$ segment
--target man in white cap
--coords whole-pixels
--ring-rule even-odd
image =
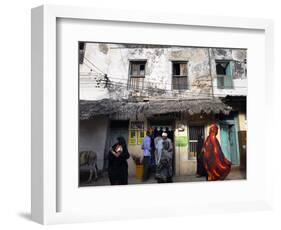
[[[161,151],[158,151],[158,159],[157,163],[156,178],[159,184],[160,183],[167,183],[172,182],[173,171],[172,169],[173,149],[173,145],[171,139],[168,138],[168,134],[165,132],[163,132],[162,135],[162,141],[159,141],[158,144],[158,150],[161,148]]]
[[[168,135],[165,131],[164,133],[163,131],[162,136],[163,141],[168,141],[169,143],[169,152],[172,152],[173,148],[172,142],[170,138],[168,138]]]

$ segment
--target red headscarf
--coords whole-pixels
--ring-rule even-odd
[[[208,180],[223,180],[226,178],[230,171],[231,167],[231,163],[224,155],[221,149],[220,143],[218,141],[216,137],[216,136],[218,132],[218,127],[216,124],[212,124],[209,130],[209,135],[206,140],[203,147],[204,151],[204,166],[207,172],[208,176]]]

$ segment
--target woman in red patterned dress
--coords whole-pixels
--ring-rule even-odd
[[[224,155],[221,149],[220,143],[218,141],[216,137],[216,136],[218,132],[218,127],[216,124],[212,124],[209,131],[209,135],[206,140],[202,149],[204,157],[203,159],[204,161],[204,166],[206,170],[207,174],[207,180],[210,181],[219,180],[223,180],[226,178],[230,171],[231,167],[231,163]]]

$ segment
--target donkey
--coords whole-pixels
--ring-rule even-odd
[[[81,152],[80,153],[80,169],[84,168],[82,169],[89,171],[89,177],[87,181],[87,183],[93,182],[92,181],[93,179],[96,180],[98,179],[98,175],[97,158],[97,153],[93,151],[83,151]]]

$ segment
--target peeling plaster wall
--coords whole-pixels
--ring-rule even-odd
[[[245,49],[229,49],[217,48],[214,48],[210,49],[212,68],[213,87],[215,96],[237,95],[241,95],[246,96],[247,94],[247,61],[247,50]],[[226,60],[230,61],[232,73],[233,83],[233,89],[218,89],[217,86],[216,62],[216,61],[217,60]]]
[[[105,86],[101,84],[100,88],[97,88],[97,79],[103,79],[104,73],[107,72],[110,61],[110,57],[108,54],[108,49],[105,53],[106,48],[100,48],[100,45],[95,43],[85,43],[85,51],[83,64],[79,64],[80,79],[79,77],[80,83],[80,99],[85,100],[97,100],[105,98],[109,98],[108,90],[103,87]]]
[[[159,98],[166,97],[202,97],[210,97],[213,92],[220,95],[246,95],[246,88],[247,80],[245,59],[246,61],[246,50],[241,49],[207,48],[175,47],[157,46],[145,46],[114,44],[92,43],[86,43],[84,63],[80,67],[80,99],[93,100],[104,98],[127,98],[131,95]],[[127,86],[129,78],[129,70],[130,60],[146,60],[146,67],[144,85],[144,89],[135,94],[134,90],[128,90]],[[216,71],[215,60],[231,60],[234,83],[234,90],[225,90],[217,89]],[[180,92],[177,90],[172,90],[172,61],[186,61],[188,64],[188,89]],[[105,86],[105,73],[112,84]],[[209,53],[210,51],[211,61],[209,63]]]
[[[150,47],[142,48],[117,44],[110,44],[86,43],[84,63],[80,67],[80,99],[94,100],[107,97],[118,98],[126,98],[134,92],[127,89],[130,60],[146,60],[145,83],[143,92],[142,90],[138,95],[150,97],[158,97],[162,98],[164,95],[168,97],[193,97],[197,96],[204,97],[209,97],[212,92],[212,86],[210,74],[210,68],[208,56],[208,48],[171,47]],[[184,91],[172,90],[172,61],[186,61],[188,65],[188,81],[189,89]],[[108,78],[114,83],[110,85],[110,89],[105,88],[104,74],[107,74]],[[97,89],[97,79],[101,81]]]

